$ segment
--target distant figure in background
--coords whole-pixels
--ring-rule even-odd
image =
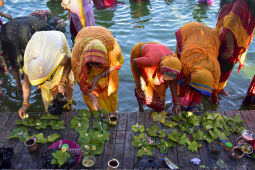
[[[243,105],[248,106],[255,106],[255,74],[252,80],[248,89],[247,94],[243,102]]]
[[[117,109],[118,99],[117,95],[119,83],[118,71],[120,70],[123,64],[124,60],[120,47],[118,43],[108,29],[100,26],[95,26],[93,27],[86,27],[81,30],[76,37],[72,53],[71,64],[72,62],[72,70],[74,74],[76,82],[79,84],[85,102],[90,111],[99,110],[103,109],[110,113],[115,113]]]
[[[229,77],[234,67],[235,63],[239,62],[238,73],[242,67],[243,67],[247,52],[249,46],[252,40],[254,35],[255,21],[255,0],[220,0],[220,9],[218,14],[218,18],[216,26],[216,30],[219,34],[222,43],[220,48],[218,60],[220,64],[221,70],[221,75],[219,87],[219,92],[221,92],[225,95],[229,95],[229,93],[223,89],[226,85]]]
[[[149,5],[150,7],[150,0],[143,0],[139,1],[135,0],[129,0],[130,4],[130,13],[132,18],[140,18],[144,16],[146,16],[150,14]]]
[[[75,37],[81,29],[87,26],[93,26],[95,25],[94,14],[92,7],[90,3],[90,0],[62,0],[62,2],[61,4],[64,9],[68,9],[69,13],[70,27],[70,31],[72,36]]]
[[[205,4],[211,5],[214,1],[215,0],[199,0],[200,3]]]
[[[31,87],[31,85],[40,85],[42,98],[46,112],[48,112],[48,107],[55,96],[59,93],[61,93],[66,96],[67,101],[70,106],[72,102],[72,98],[74,82],[73,74],[71,71],[71,53],[65,36],[62,32],[58,31],[38,31],[32,36],[27,45],[24,56],[24,80],[22,84],[23,96],[23,102],[22,106],[19,110],[19,115],[22,119],[26,117],[26,112],[30,105],[29,102]]]
[[[180,60],[182,64],[182,71],[178,78],[179,79],[178,86],[178,95],[180,103],[184,110],[192,111],[193,112],[197,112],[199,107],[202,100],[202,95],[210,96],[217,92],[220,76],[220,67],[219,63],[217,59],[220,45],[220,39],[218,33],[210,27],[197,22],[192,22],[182,26],[176,33],[177,45],[176,49],[176,53]]]
[[[117,2],[118,4],[117,0],[93,0],[93,2],[97,9],[101,9],[110,8],[116,6]]]
[[[165,110],[165,102],[166,90],[170,85],[174,107],[173,106],[174,113],[179,114],[181,113],[180,102],[179,104],[177,93],[177,81],[176,79],[179,74],[181,70],[181,64],[178,58],[172,52],[169,48],[161,44],[152,42],[146,43],[139,43],[132,49],[130,62],[131,66],[132,73],[135,81],[135,94],[139,107],[139,111],[144,112],[143,104],[145,104],[149,107],[156,111],[161,111]]]
[[[65,25],[66,25],[63,20],[64,19],[61,19],[52,14],[50,11],[46,10],[40,10],[38,9],[36,10],[29,15],[29,16],[33,16],[46,21],[51,25],[57,28],[55,29],[58,30],[62,32],[65,32]]]

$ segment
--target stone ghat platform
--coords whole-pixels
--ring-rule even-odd
[[[158,122],[156,123],[151,121],[151,113],[147,112],[134,112],[130,113],[119,113],[119,121],[117,126],[110,129],[110,140],[105,143],[105,147],[103,153],[96,157],[96,163],[91,169],[107,169],[107,163],[110,159],[115,158],[119,160],[120,164],[119,169],[134,169],[138,159],[136,155],[137,150],[131,145],[134,134],[131,130],[131,126],[137,122],[144,124],[146,128],[152,126],[152,124],[156,124],[167,132],[171,132],[173,129],[163,127],[163,125]],[[245,157],[240,160],[236,160],[230,157],[230,151],[223,151],[217,156],[211,153],[208,144],[204,143],[197,153],[189,151],[186,146],[178,146],[174,148],[170,148],[167,155],[170,160],[180,167],[180,169],[202,169],[190,162],[190,159],[197,157],[202,160],[200,164],[213,169],[217,169],[216,161],[220,158],[227,164],[227,169],[246,169],[255,170],[255,159]],[[6,140],[14,128],[17,128],[15,122],[18,117],[17,112],[10,113],[0,113],[0,147],[12,147],[14,150],[14,154],[11,160],[12,168],[15,169],[42,169],[42,163],[41,156],[50,144],[40,144],[38,152],[33,153],[29,153],[27,149],[25,148],[23,143],[21,143],[16,140]],[[243,121],[244,119],[244,127],[249,130],[255,132],[255,110],[244,110],[240,111],[220,111],[220,114],[232,117],[237,113]],[[60,119],[65,121],[65,125],[66,129],[62,130],[53,130],[61,135],[61,139],[76,140],[77,142],[78,134],[70,128],[71,119],[79,113],[74,111],[75,112],[67,112],[61,115]],[[163,156],[156,148],[153,154],[157,159],[162,160]],[[234,145],[238,136],[237,135],[232,135],[229,139]],[[43,130],[43,132],[45,136],[52,133],[52,129]],[[36,134],[42,131],[42,130],[37,130],[33,128],[29,133]],[[165,163],[161,161],[160,169],[164,169],[168,168]],[[75,168],[80,169],[84,168],[81,163]]]

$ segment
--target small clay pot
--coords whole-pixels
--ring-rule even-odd
[[[235,146],[232,148],[232,152],[231,156],[236,159],[240,159],[243,158],[244,154],[244,153],[241,147],[239,146]]]
[[[85,156],[82,161],[83,166],[87,168],[94,166],[95,162],[96,162],[96,158],[93,156]]]
[[[118,116],[116,115],[110,115],[109,117],[109,121],[108,119],[110,125],[112,126],[116,126],[118,121]]]
[[[109,161],[108,160],[108,165],[107,170],[117,170],[119,166],[119,161],[117,159],[113,159]]]
[[[30,138],[26,139],[26,141],[24,143],[24,144],[30,152],[33,152],[37,150],[38,146],[38,144],[36,142],[36,138]]]

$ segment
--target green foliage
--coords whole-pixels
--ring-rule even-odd
[[[22,120],[16,120],[16,125],[22,125],[30,127],[32,127],[36,126],[36,121],[35,117],[31,116]]]
[[[78,116],[83,117],[89,119],[90,119],[91,115],[90,111],[85,109],[81,109],[78,115]]]
[[[65,129],[64,122],[64,120],[60,121],[54,120],[52,121],[50,121],[49,125],[50,125],[52,129],[58,130],[61,129]]]
[[[145,146],[141,148],[137,151],[137,157],[143,157],[145,155],[152,156],[152,152],[153,148],[148,146]]]
[[[8,138],[9,139],[18,138],[19,140],[19,142],[23,142],[29,137],[28,130],[26,127],[19,127],[21,128],[13,129],[13,130]]]
[[[42,144],[46,143],[53,142],[60,137],[60,135],[56,133],[54,133],[46,138],[45,138],[43,133],[38,133],[40,134],[33,135],[29,137],[34,138],[35,137],[36,138],[36,142],[38,143],[42,143]]]
[[[68,158],[70,158],[70,154],[67,152],[62,152],[61,150],[57,150],[57,151],[52,153],[53,158],[51,162],[51,164],[58,164],[59,169],[62,165],[64,165]]]
[[[59,118],[60,117],[56,115],[52,115],[48,113],[44,114],[39,118],[42,120],[58,120]]]
[[[164,124],[167,117],[167,113],[165,112],[158,112],[160,113],[156,112],[153,112],[151,116],[153,121],[158,121]]]
[[[144,125],[140,125],[139,123],[134,124],[136,125],[132,125],[132,131],[135,133],[139,132],[143,133],[145,130]]]
[[[189,143],[188,146],[188,150],[189,150],[193,152],[197,152],[198,148],[202,146],[203,145],[199,144],[194,140],[194,141]]]
[[[138,148],[137,156],[150,155],[152,150],[155,146],[159,149],[161,153],[167,153],[168,149],[176,144],[181,145],[188,145],[188,151],[196,152],[201,145],[196,141],[207,141],[207,143],[211,143],[215,140],[219,140],[226,139],[227,141],[227,137],[233,133],[239,133],[244,129],[243,122],[237,114],[232,118],[226,116],[222,116],[218,113],[206,113],[205,116],[197,116],[191,112],[183,112],[182,115],[175,115],[169,118],[173,121],[167,121],[167,114],[162,112],[158,113],[153,111],[152,116],[153,121],[158,121],[162,123],[167,127],[173,128],[178,125],[179,131],[173,129],[172,133],[167,134],[168,141],[165,140],[166,133],[154,124],[152,127],[146,129],[147,134],[143,133],[144,131],[141,125],[137,123],[132,126],[132,131],[136,133],[141,132],[140,136],[134,136],[132,143],[132,147]],[[192,135],[194,140],[191,142],[187,136],[187,134]]]
[[[166,126],[172,128],[176,126],[178,124],[172,121],[168,121],[163,124]]]
[[[203,140],[204,139],[204,135],[203,131],[199,130],[197,132],[193,134],[194,141],[195,140]]]
[[[160,153],[167,153],[169,148],[172,147],[176,146],[175,145],[174,142],[170,141],[167,141],[163,139],[160,139],[160,143],[156,145],[157,149],[158,147],[160,151]]]
[[[154,124],[151,128],[147,128],[146,131],[148,135],[153,137],[157,136],[161,138],[162,138],[166,136],[165,132],[164,132],[160,129],[159,129],[157,125]]]
[[[38,129],[46,129],[48,124],[47,120],[42,120],[38,119],[34,122],[37,122],[35,124],[35,128]]]
[[[71,122],[71,128],[75,130],[75,131],[79,133],[78,143],[81,147],[83,155],[83,156],[88,155],[93,155],[100,154],[103,152],[104,146],[104,142],[108,140],[109,140],[110,134],[107,130],[108,130],[110,126],[108,121],[105,119],[109,116],[108,115],[107,111],[104,110],[100,111],[94,111],[91,113],[87,110],[84,109],[79,112],[78,116],[74,117]],[[89,129],[90,123],[90,121],[92,125]]]
[[[78,132],[79,133],[87,130],[89,126],[89,119],[88,119],[84,117],[81,118],[76,116],[71,120],[71,128]]]

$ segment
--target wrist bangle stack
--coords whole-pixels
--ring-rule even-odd
[[[60,81],[59,85],[64,85],[62,86],[66,87],[65,83],[61,82]]]
[[[30,104],[28,103],[23,102],[22,105],[23,106],[30,106]]]

